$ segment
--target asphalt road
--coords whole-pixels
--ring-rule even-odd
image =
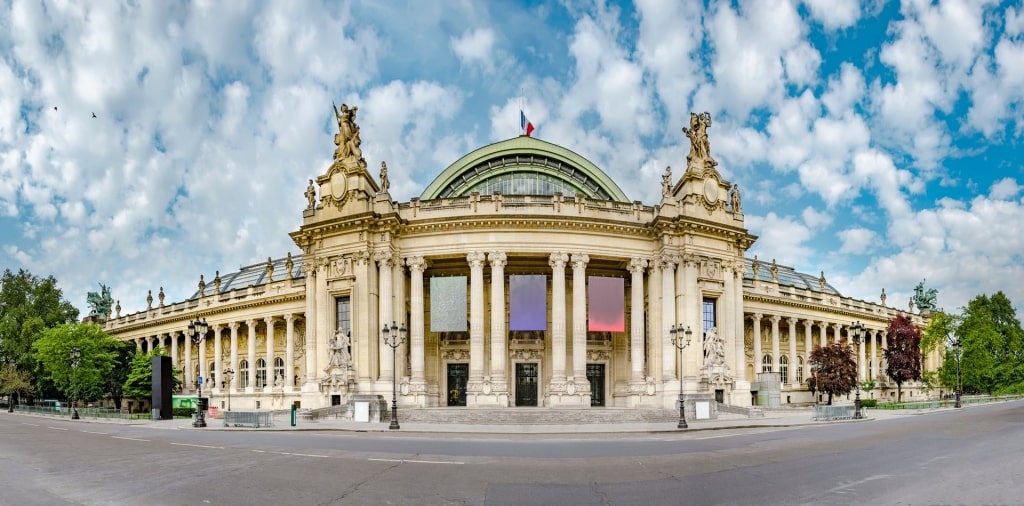
[[[150,427],[87,423],[0,413],[0,504],[291,504],[474,504],[497,505],[530,504],[561,505],[588,504],[780,504],[1024,504],[1024,402],[1012,402],[923,415],[861,422],[784,428],[737,429],[650,434],[546,435],[494,435],[170,430]]]

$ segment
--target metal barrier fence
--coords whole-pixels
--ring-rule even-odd
[[[259,410],[261,411],[223,411],[224,426],[229,427],[240,427],[244,426],[256,428],[265,427],[274,427],[274,422],[273,411]]]
[[[332,417],[336,419],[343,418],[347,418],[348,405],[337,405],[323,408],[299,410],[297,413],[298,418],[304,421],[315,422]]]
[[[855,406],[849,405],[814,405],[814,414],[811,420],[820,421],[845,420],[854,418]]]
[[[78,412],[80,418],[107,419],[120,419],[127,420],[132,417],[127,409],[123,409],[88,407],[79,407]],[[73,409],[65,407],[58,408],[47,406],[21,405],[15,405],[14,410],[19,412],[60,417],[71,417]]]

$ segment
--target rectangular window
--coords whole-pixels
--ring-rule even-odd
[[[351,301],[349,297],[338,297],[336,300],[336,329],[341,329],[347,331],[351,331]]]
[[[707,354],[709,347],[707,342],[708,334],[711,329],[715,328],[716,332],[720,335],[717,328],[716,315],[716,307],[717,299],[705,298],[702,302],[702,347],[704,351],[703,360],[707,361]]]

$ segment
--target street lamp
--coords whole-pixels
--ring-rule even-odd
[[[961,388],[960,365],[962,353],[962,344],[959,338],[952,343],[953,344],[956,362],[956,381],[955,404],[954,408],[961,408]]]
[[[855,345],[860,346],[865,328],[858,320],[850,326],[852,340]],[[859,383],[860,385],[859,372],[859,364],[857,364],[858,370],[855,385],[856,385],[855,408],[854,419],[862,419],[861,405]]]
[[[226,376],[228,397],[227,401],[227,410],[231,412],[231,389],[232,391],[231,383],[233,376],[235,372],[233,369],[229,368],[223,371],[223,374]]]
[[[187,334],[193,344],[201,346],[207,333],[208,325],[205,319],[200,320],[198,317],[193,321],[188,323]],[[199,428],[206,427],[205,414],[202,393],[202,385],[203,379],[201,375],[197,377],[198,397],[198,402],[196,419],[193,423],[193,427]]]
[[[77,409],[77,369],[79,365],[81,357],[81,351],[79,347],[72,347],[70,351],[70,364],[73,370],[71,381],[72,391],[72,414],[71,419],[76,420],[80,419]]]
[[[677,428],[684,429],[688,427],[685,417],[685,398],[683,390],[682,374],[683,354],[683,350],[691,344],[692,331],[688,325],[684,330],[682,324],[671,326],[669,331],[672,343],[679,351],[680,363],[680,382],[679,405],[679,411],[680,415]]]
[[[385,322],[382,328],[383,339],[385,344],[392,348],[393,354],[392,368],[393,384],[393,393],[391,415],[391,419],[389,429],[395,430],[400,428],[397,415],[397,391],[396,384],[397,374],[395,374],[397,368],[395,362],[396,351],[397,347],[403,344],[405,340],[407,331],[404,322],[400,329],[393,320],[390,329]]]

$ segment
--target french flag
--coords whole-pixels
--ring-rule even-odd
[[[533,124],[529,121],[525,115],[524,111],[521,108],[521,130],[525,136],[531,136],[531,135],[535,128]]]

